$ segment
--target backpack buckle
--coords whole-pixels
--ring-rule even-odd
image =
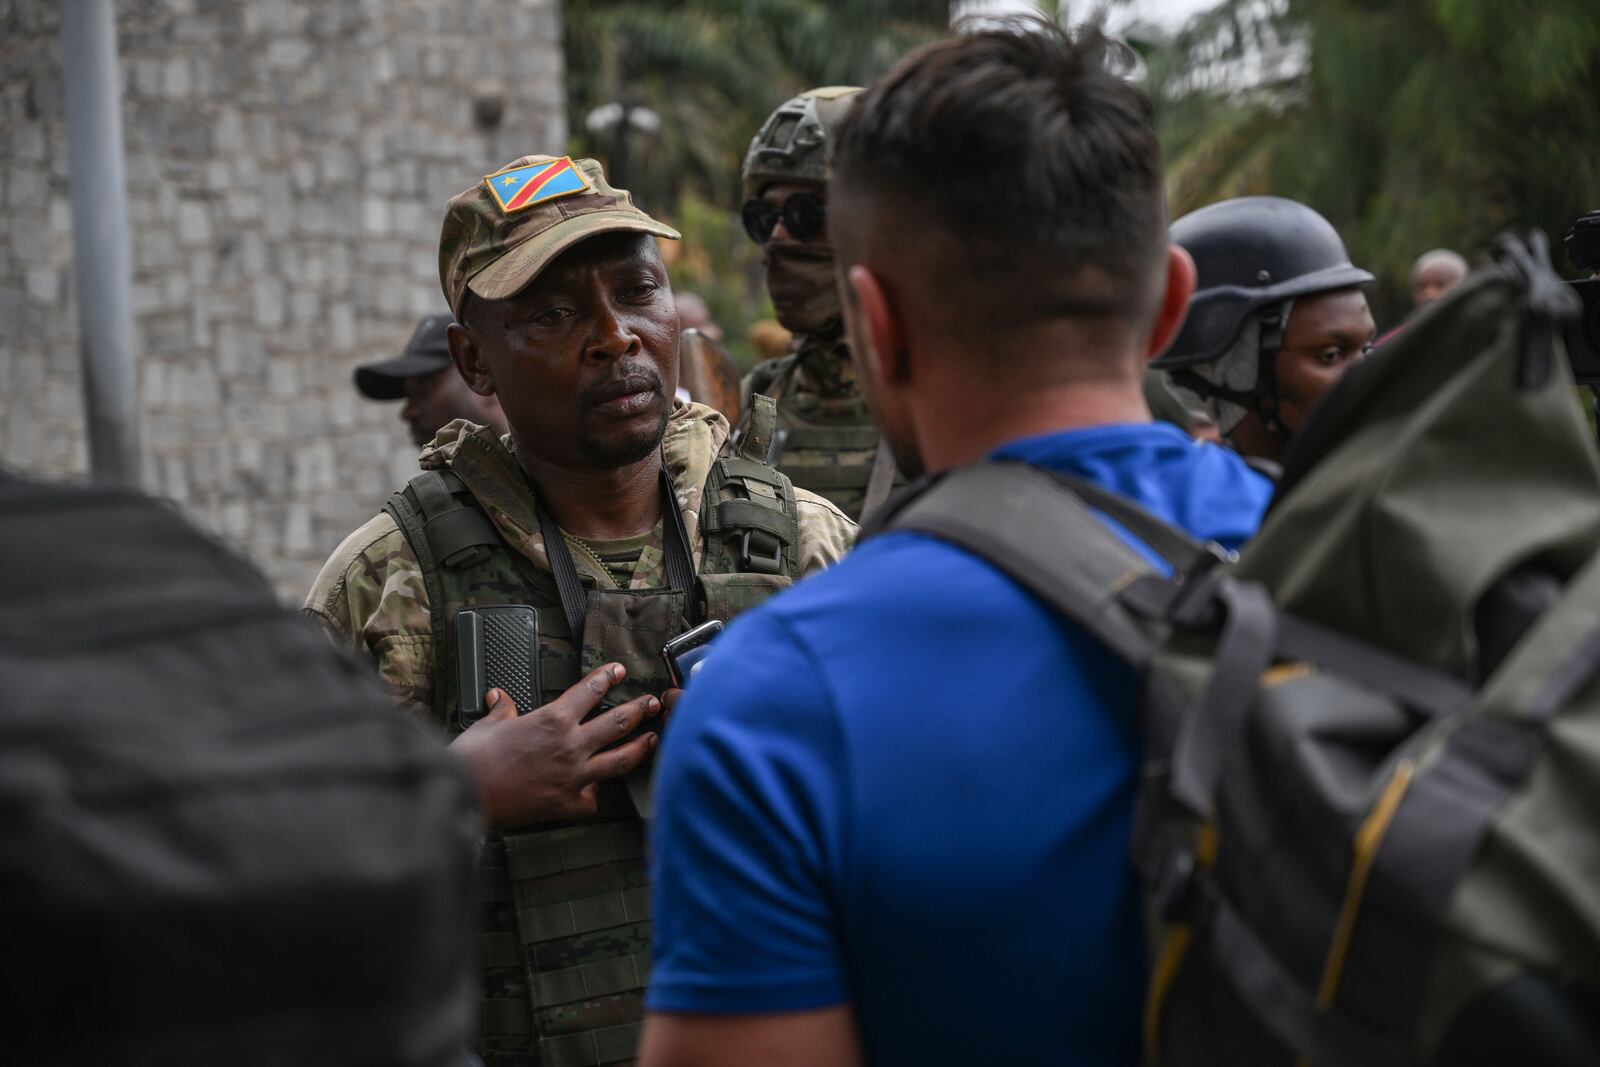
[[[1168,606],[1167,618],[1174,625],[1186,628],[1204,628],[1210,625],[1216,617],[1215,601],[1217,587],[1222,578],[1218,571],[1219,565],[1237,560],[1237,555],[1213,541],[1205,544],[1205,550],[1181,576],[1179,587]]]
[[[746,528],[740,540],[738,562],[740,569],[746,572],[774,575],[782,574],[782,543],[769,535],[762,534],[771,544],[770,553],[758,553],[753,547],[753,537],[758,531]]]
[[[1186,914],[1194,885],[1197,865],[1193,853],[1187,849],[1178,849],[1168,854],[1155,881],[1151,895],[1152,902],[1161,918],[1167,921],[1176,921]]]

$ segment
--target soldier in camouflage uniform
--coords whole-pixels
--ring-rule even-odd
[[[744,394],[765,393],[777,399],[779,426],[772,460],[797,485],[824,495],[857,520],[886,496],[896,481],[895,463],[871,418],[855,381],[834,276],[833,250],[826,233],[826,195],[830,174],[826,158],[829,131],[847,111],[858,87],[828,87],[808,91],[782,105],[765,123],[752,142],[743,167],[744,224],[752,239],[762,246],[768,288],[778,320],[796,336],[789,355],[757,366],[744,381]]]
[[[440,277],[456,321],[448,335],[455,367],[476,393],[498,395],[513,432],[504,437],[460,420],[445,427],[421,457],[422,472],[337,549],[314,584],[305,609],[370,656],[398,696],[443,727],[477,779],[492,830],[483,851],[488,909],[480,1054],[489,1065],[613,1063],[633,1058],[648,962],[649,929],[639,813],[648,809],[648,770],[657,735],[635,732],[658,708],[668,683],[659,653],[663,643],[703,619],[726,619],[845,553],[855,527],[835,506],[800,489],[755,457],[769,446],[774,420],[771,402],[759,397],[743,454],[729,451],[727,420],[710,408],[675,401],[679,321],[654,237],[678,237],[609,185],[595,161],[530,155],[514,162],[450,201],[441,239]],[[500,690],[491,690],[482,718],[476,693],[461,693],[455,622],[461,610],[525,604],[537,612],[537,663],[523,715]]]

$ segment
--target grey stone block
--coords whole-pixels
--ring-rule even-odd
[[[336,350],[349,351],[356,348],[356,335],[354,310],[346,303],[337,303],[330,307],[327,318],[329,346]]]
[[[192,86],[191,73],[188,61],[181,57],[175,57],[164,65],[161,90],[169,97],[183,97],[189,94]]]
[[[142,272],[152,272],[168,270],[180,262],[177,238],[173,232],[165,229],[147,229],[136,240],[133,247],[135,267]]]
[[[291,231],[293,202],[288,177],[280,173],[263,175],[264,211],[264,227],[269,236],[275,238],[287,237]]]
[[[384,197],[369,196],[362,201],[362,220],[364,233],[373,234],[387,234],[391,229],[390,204]]]
[[[50,267],[30,267],[27,277],[27,296],[33,301],[46,307],[56,307],[61,301],[61,272]]]
[[[234,223],[249,222],[260,219],[263,214],[262,198],[255,193],[241,192],[234,192],[224,198],[223,204],[229,220]]]
[[[220,159],[214,159],[207,163],[205,173],[205,188],[212,193],[229,193],[233,187],[233,180],[230,166],[228,161]]]
[[[257,279],[253,287],[253,311],[255,324],[264,329],[274,329],[283,325],[285,310],[284,284],[277,277],[266,275]]]
[[[6,204],[20,212],[38,212],[47,202],[47,176],[37,168],[16,164],[11,167],[6,178]]]
[[[211,238],[211,230],[208,205],[201,201],[187,200],[180,203],[178,207],[177,226],[178,241],[186,247],[210,244]]]
[[[313,47],[304,40],[293,38],[282,38],[272,42],[267,50],[267,62],[269,66],[279,70],[297,70],[305,65],[313,53]]]
[[[130,302],[132,310],[135,315],[143,315],[161,311],[165,306],[160,287],[155,284],[135,284],[131,287]]]
[[[322,304],[320,296],[315,290],[302,290],[293,291],[290,300],[291,318],[297,325],[319,325],[322,320]]]

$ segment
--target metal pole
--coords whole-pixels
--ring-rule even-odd
[[[113,0],[63,0],[61,34],[74,243],[74,271],[77,281],[85,407],[91,474],[96,480],[136,487],[140,480],[136,335],[131,306],[131,253],[128,233],[120,100],[120,82]]]

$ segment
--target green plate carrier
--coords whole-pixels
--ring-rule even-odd
[[[642,1023],[642,996],[649,969],[650,924],[642,823],[621,780],[602,784],[596,818],[488,835],[482,853],[480,891],[487,913],[481,949],[485,983],[478,1050],[487,1065],[599,1065],[633,1060]],[[450,471],[425,471],[386,504],[419,560],[430,604],[435,653],[433,717],[452,735],[460,731],[454,620],[462,608],[521,603],[537,608],[541,702],[550,702],[582,677],[585,665],[617,660],[628,666],[629,678],[608,696],[608,707],[645,692],[660,693],[668,682],[658,656],[661,640],[685,629],[681,600],[651,591],[610,591],[615,602],[673,616],[641,620],[637,631],[619,636],[614,626],[587,625],[601,637],[575,646],[553,577],[506,543],[462,480]],[[774,415],[771,398],[758,397],[745,451],[716,459],[703,488],[700,529],[703,555],[697,576],[701,617],[727,620],[790,584],[797,571],[798,520],[793,488],[787,477],[751,457],[750,449],[770,441]]]

